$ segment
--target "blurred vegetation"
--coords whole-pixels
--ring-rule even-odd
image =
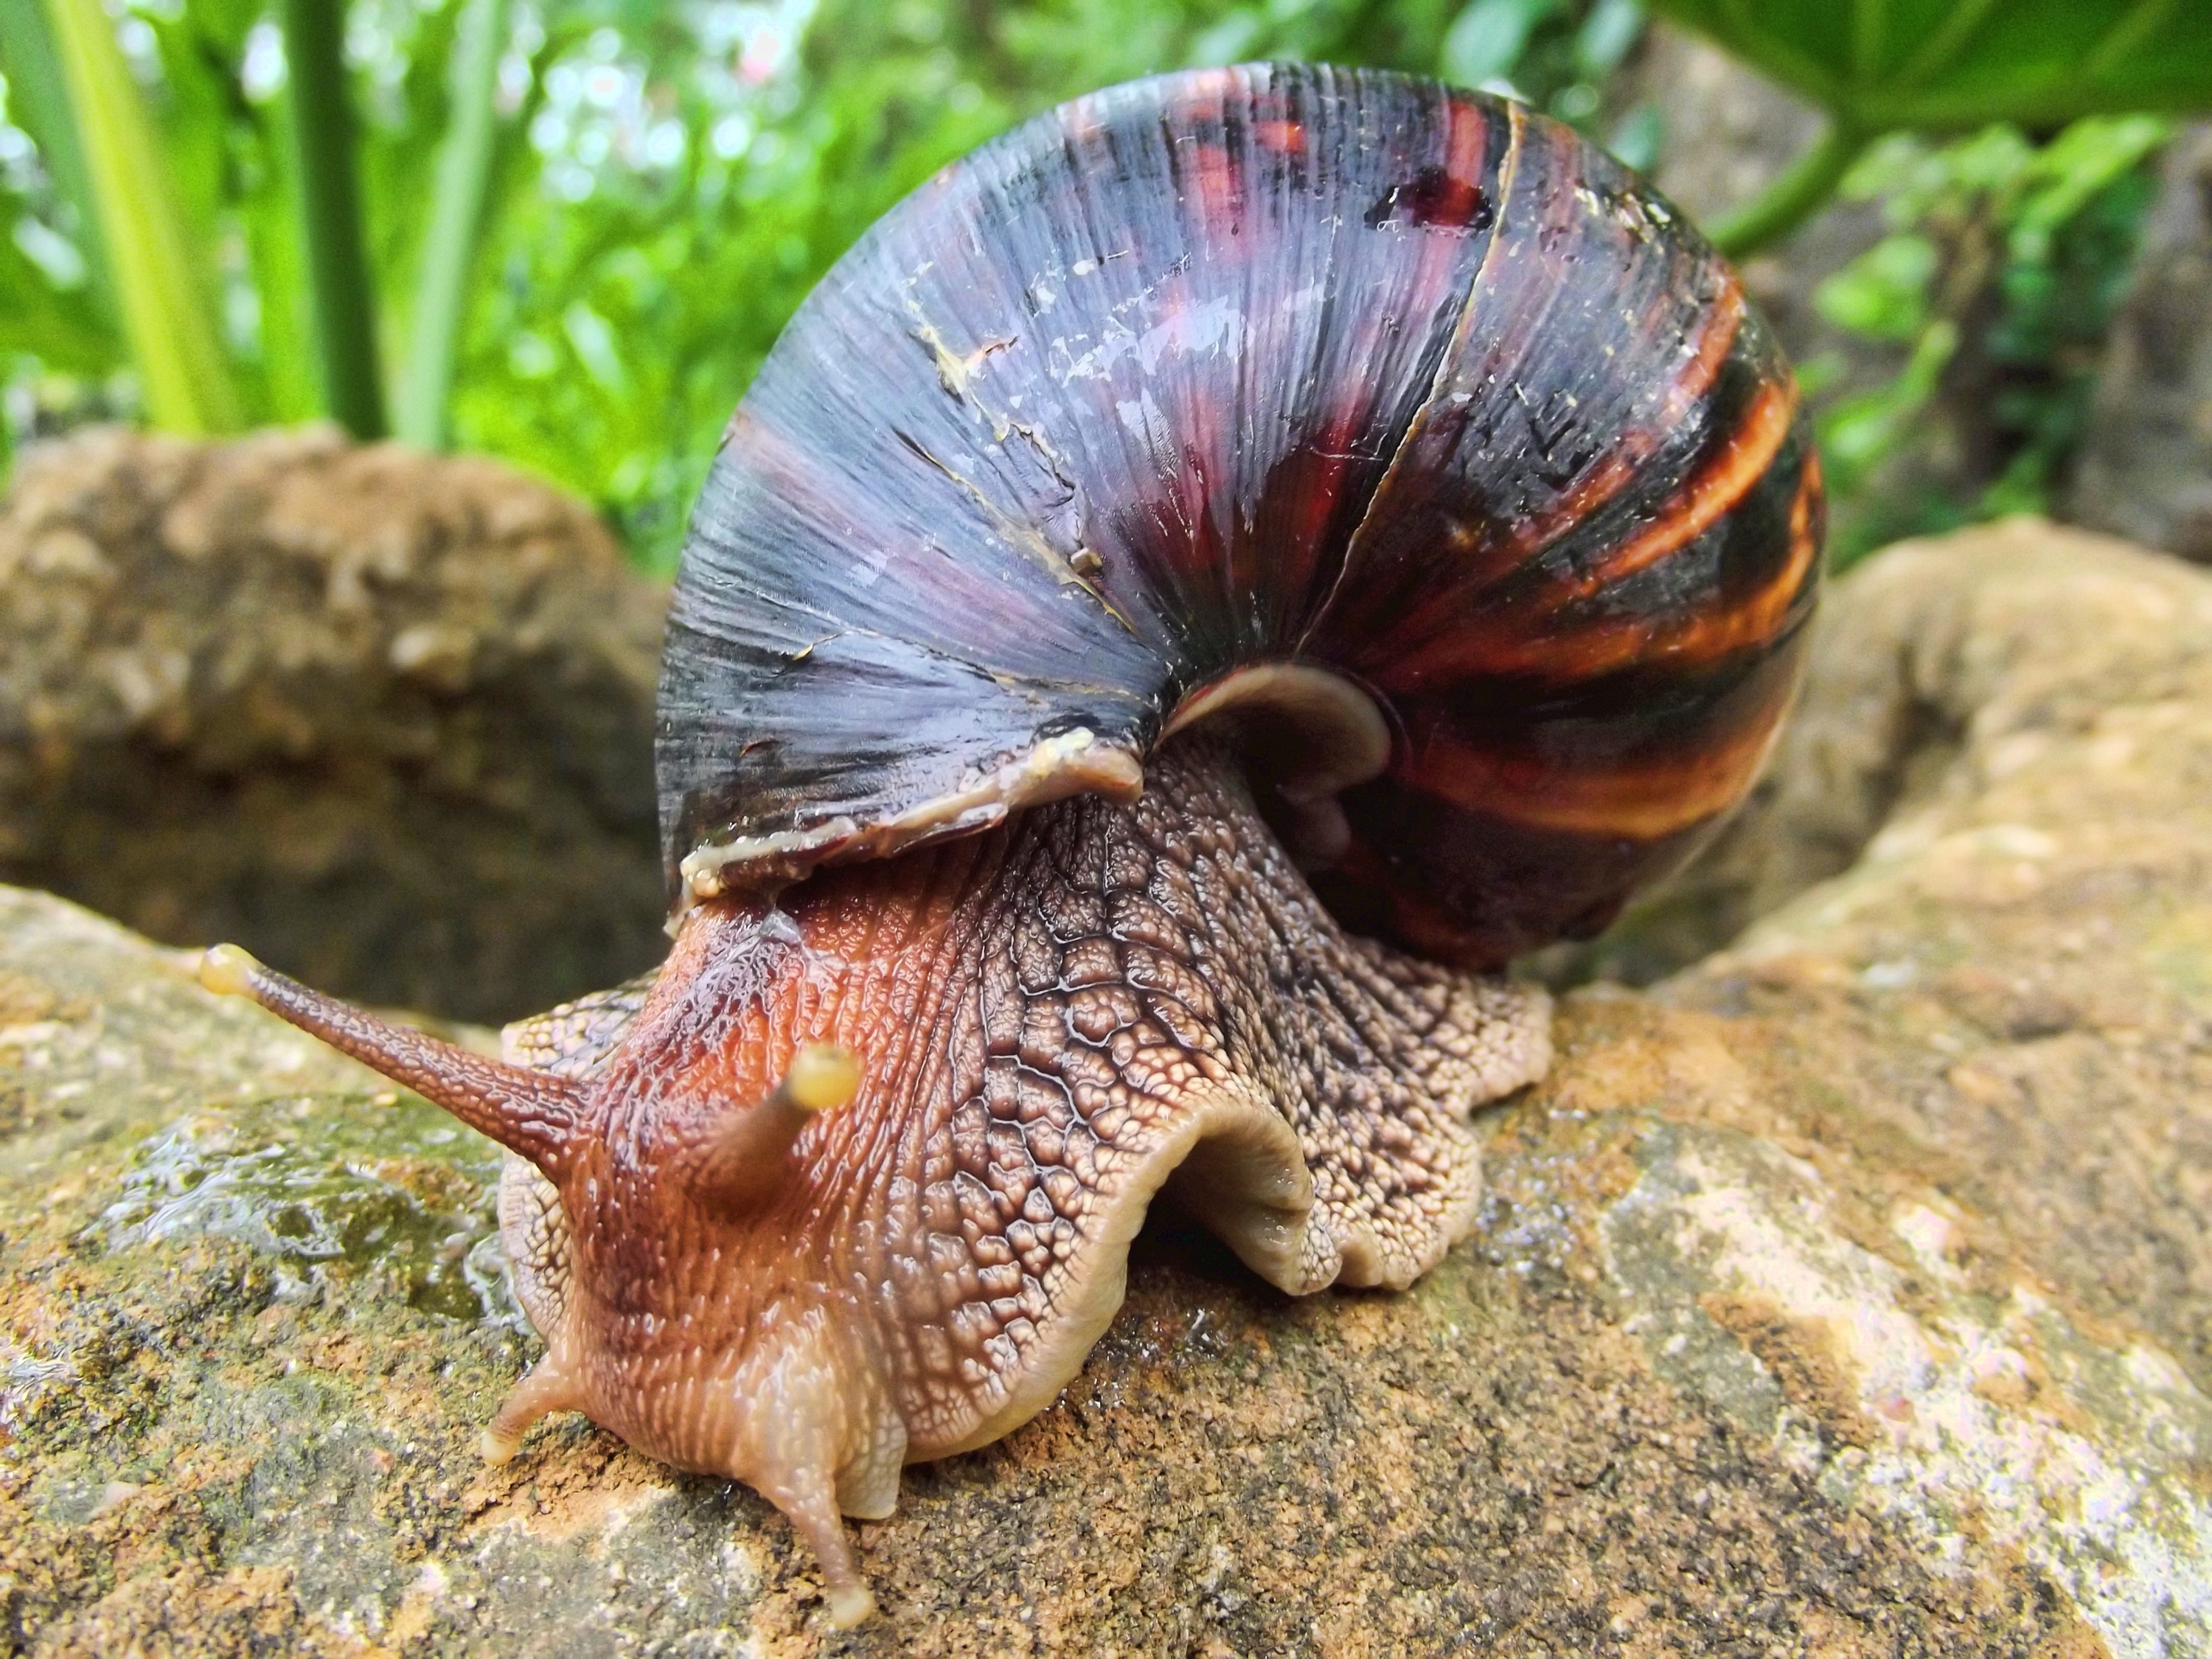
[[[1019,118],[1081,90],[1174,66],[1292,57],[1395,67],[1524,96],[1649,169],[1665,139],[1633,70],[1645,15],[1635,0],[354,0],[343,10],[343,111],[357,170],[363,288],[349,310],[313,273],[349,216],[312,180],[337,94],[297,71],[302,20],[338,15],[335,0],[106,0],[115,44],[157,146],[181,240],[165,292],[202,296],[221,362],[198,377],[232,402],[204,424],[289,422],[346,410],[337,380],[351,349],[381,392],[363,431],[392,412],[404,437],[490,452],[538,471],[598,503],[646,566],[665,569],[727,415],[797,302],[863,228],[939,167]],[[1841,391],[1824,419],[1839,489],[1893,493],[1845,516],[1849,525],[1914,527],[2038,501],[2061,470],[2082,409],[2087,364],[2125,270],[2163,125],[2125,118],[1988,131],[1953,143],[1853,137],[1845,189],[1884,201],[1893,234],[1822,292],[1826,316],[1902,354],[1891,383]],[[37,64],[52,39],[24,20],[98,12],[100,0],[0,0],[0,372],[3,445],[88,418],[161,416],[157,377],[132,344],[118,256],[87,208],[88,156]],[[2002,400],[1996,445],[1968,484],[1898,477],[1915,428],[1969,382]]]
[[[1883,136],[1909,130],[1955,131],[2008,121],[2049,130],[2081,117],[2124,112],[2170,112],[2212,106],[2212,5],[2169,0],[1654,0],[1662,11],[1708,36],[1826,111],[1826,132],[1771,187],[1710,229],[1723,251],[1739,255],[1777,240],[1828,201],[1868,146]]]
[[[1893,343],[1905,352],[1902,370],[1881,385],[1820,401],[1818,398],[1838,365],[1819,356],[1799,366],[1802,380],[1819,402],[1822,459],[1838,505],[1830,556],[1839,568],[1901,536],[1936,532],[2010,513],[2049,510],[2090,409],[2103,342],[2124,289],[2140,223],[2156,191],[2147,162],[2172,134],[2169,119],[2137,115],[2082,118],[2039,145],[2006,124],[1943,145],[1902,134],[1873,146],[1842,181],[1846,198],[1881,203],[1889,233],[1817,289],[1814,302],[1830,324],[1866,341]]]
[[[543,472],[600,504],[646,565],[665,568],[727,414],[798,301],[863,228],[942,164],[1021,118],[1082,90],[1164,67],[1281,56],[1376,64],[1510,86],[1604,137],[1623,124],[1601,90],[1643,27],[1628,0],[1052,0],[1017,7],[951,0],[799,0],[667,5],[641,1],[354,0],[345,27],[375,315],[356,333],[379,336],[406,436],[488,451]],[[163,137],[249,423],[296,421],[325,411],[309,263],[285,17],[269,0],[130,0],[115,30]],[[135,414],[143,404],[125,338],[88,267],[79,198],[41,163],[35,122],[11,86],[0,130],[0,190],[15,234],[0,250],[0,358],[10,362],[9,425],[18,436],[95,411]],[[499,49],[471,76],[456,46],[465,20],[504,23]]]

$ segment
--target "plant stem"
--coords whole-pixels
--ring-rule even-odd
[[[240,420],[235,391],[191,256],[191,245],[149,118],[131,77],[101,0],[46,0],[48,20],[83,160],[85,175],[106,252],[117,307],[139,374],[149,419],[158,428],[189,434],[234,429]]]
[[[478,242],[495,145],[494,96],[507,13],[506,0],[467,0],[457,26],[452,75],[449,128],[439,155],[430,222],[426,234],[397,428],[400,439],[425,448],[441,448],[446,441],[447,409],[467,296],[467,279]]]
[[[1828,203],[1848,170],[1875,136],[1832,114],[1824,134],[1760,193],[1708,229],[1713,245],[1731,258],[1741,259],[1784,236]]]
[[[301,215],[326,406],[331,415],[360,440],[383,437],[386,429],[380,375],[374,294],[362,235],[352,119],[342,54],[343,12],[339,0],[284,0],[283,27],[292,94]]]
[[[9,104],[16,121],[38,145],[41,161],[78,222],[73,228],[74,241],[84,262],[87,284],[112,323],[118,319],[93,185],[70,106],[67,82],[45,6],[35,4],[0,4],[0,66],[8,75]]]
[[[250,266],[260,295],[259,353],[264,374],[264,417],[283,424],[311,420],[325,413],[307,249],[300,224],[299,145],[294,129],[295,114],[290,98],[283,96],[260,108],[258,125],[268,170],[256,201],[239,216]]]

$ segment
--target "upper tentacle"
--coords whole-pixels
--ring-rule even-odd
[[[556,1178],[588,1127],[587,1097],[578,1085],[558,1076],[489,1059],[318,993],[261,963],[238,946],[216,945],[204,954],[198,974],[204,985],[219,993],[248,997],[270,1012],[404,1085]]]

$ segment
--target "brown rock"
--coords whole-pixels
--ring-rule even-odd
[[[1155,1220],[1115,1326],[1057,1404],[996,1447],[909,1472],[900,1512],[859,1532],[884,1616],[847,1637],[825,1633],[808,1555],[744,1488],[670,1474],[574,1419],[541,1430],[512,1466],[484,1470],[472,1437],[528,1355],[489,1243],[491,1149],[330,1057],[276,1054],[289,1030],[202,999],[167,955],[38,896],[0,898],[0,991],[29,1031],[0,1036],[17,1122],[0,1170],[0,1632],[30,1651],[609,1652],[2192,1655],[2212,1649],[2212,579],[2113,544],[2017,523],[1886,556],[1839,586],[1820,663],[1777,797],[1817,763],[1832,780],[1906,779],[1778,836],[1874,836],[1850,869],[1803,890],[1725,953],[1646,995],[1599,987],[1565,1002],[1555,1076],[1486,1116],[1492,1186],[1482,1230],[1409,1294],[1276,1297],[1188,1228]],[[1958,734],[1916,769],[1896,709],[1924,696],[1950,712]]]
[[[349,445],[328,430],[264,434],[223,447],[110,431],[91,431],[24,457],[0,524],[0,878],[61,892],[173,944],[235,939],[289,971],[361,998],[480,1018],[511,1017],[649,966],[663,944],[649,757],[661,593],[625,568],[605,530],[580,505],[491,461]]]
[[[1842,971],[1826,995],[1836,1014],[1793,1039],[1810,1061],[1879,1104],[1880,1117],[1950,1161],[1949,1188],[1992,1216],[2091,1314],[2131,1320],[2168,1347],[2203,1387],[2212,1368],[2212,582],[2189,567],[2107,538],[2021,520],[1893,549],[1850,581],[1815,647],[1814,691],[1788,738],[1757,839],[1765,850],[1750,907],[1772,910],[1730,949],[1667,988],[1670,1001],[1756,1010],[1772,964],[1814,958]]]
[[[2056,736],[2117,709],[2172,706],[2203,688],[2201,580],[2188,568],[2111,539],[2022,517],[1942,538],[1900,544],[1859,572],[1818,620],[1805,692],[1753,798],[1689,869],[1638,904],[1607,939],[1552,955],[1549,975],[1560,983],[1607,976],[1647,985],[1734,939],[1752,920],[1851,866],[1886,824],[1899,829],[2039,756]],[[2096,753],[2135,752],[2118,736]]]

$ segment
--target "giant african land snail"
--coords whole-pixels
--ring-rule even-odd
[[[486,1435],[499,1456],[544,1412],[575,1408],[668,1462],[750,1481],[815,1546],[839,1623],[872,1605],[838,1516],[890,1512],[903,1464],[989,1442],[1051,1401],[1120,1303],[1127,1243],[1163,1188],[1285,1291],[1410,1283],[1470,1226],[1480,1175],[1468,1112],[1544,1071],[1549,1012],[1540,993],[1480,975],[1528,946],[1603,927],[1634,886],[1678,861],[1747,787],[1786,707],[1818,578],[1821,491],[1791,379],[1729,270],[1657,197],[1571,132],[1516,106],[1388,75],[1267,67],[1174,75],[1077,100],[953,165],[871,230],[799,311],[734,418],[696,512],[674,597],[660,696],[660,809],[678,921],[659,976],[511,1029],[507,1066],[476,1058],[321,999],[223,947],[204,970],[418,1090],[513,1151],[500,1210],[523,1302],[549,1346]]]

